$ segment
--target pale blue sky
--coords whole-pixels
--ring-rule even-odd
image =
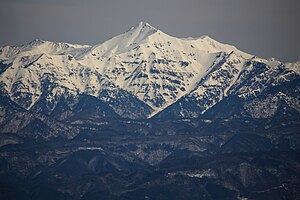
[[[275,57],[282,61],[295,61],[300,60],[300,23],[299,0],[174,0],[50,0],[1,0],[0,11],[0,22],[1,26],[0,37],[0,46],[26,43],[36,38],[53,41],[64,41],[72,43],[89,44],[97,44],[123,32],[135,25],[140,21],[145,21],[171,35],[179,37],[197,37],[203,35],[208,35],[222,42],[232,44],[245,51],[266,58]]]

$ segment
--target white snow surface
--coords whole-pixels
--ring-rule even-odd
[[[8,46],[0,48],[0,63],[9,67],[1,72],[0,81],[12,99],[17,98],[14,94],[18,92],[32,94],[30,105],[24,108],[29,109],[40,99],[43,92],[42,81],[49,75],[55,77],[51,80],[56,84],[56,88],[52,91],[53,95],[60,95],[67,89],[75,95],[79,93],[86,93],[97,97],[100,91],[112,84],[118,88],[126,90],[151,107],[154,111],[149,117],[174,103],[185,94],[200,99],[206,95],[207,89],[212,87],[220,90],[218,101],[228,94],[230,88],[234,85],[248,60],[259,60],[271,67],[277,67],[281,62],[262,59],[241,51],[233,46],[221,43],[207,36],[196,38],[180,38],[172,37],[144,22],[140,23],[126,32],[95,46],[83,45],[75,45],[66,43],[35,40],[26,45],[16,46]],[[233,75],[226,79],[219,79],[213,78],[223,70],[229,71]],[[299,62],[287,64],[289,68],[299,73]],[[220,65],[222,59],[227,61]],[[198,86],[201,80],[203,85]]]
[[[299,74],[300,74],[300,61],[298,61],[294,63],[286,63],[285,65],[290,69],[294,71]]]

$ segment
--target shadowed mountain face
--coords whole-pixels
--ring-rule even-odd
[[[96,46],[78,45],[37,40],[23,46],[7,46],[0,49],[0,199],[295,199],[300,198],[299,188],[300,170],[299,150],[300,144],[300,88],[299,63],[285,64],[275,60],[266,60],[243,52],[232,46],[218,42],[207,36],[196,38],[181,39],[172,37],[146,23],[142,22],[124,33]]]

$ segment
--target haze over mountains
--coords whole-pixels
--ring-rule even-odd
[[[0,173],[0,189],[4,192],[1,198],[21,199],[15,191],[29,199],[93,199],[97,197],[107,199],[170,199],[175,196],[181,199],[259,199],[270,198],[287,199],[299,197],[300,175],[299,149],[300,99],[300,63],[282,63],[274,59],[264,59],[244,52],[231,45],[221,43],[207,36],[196,38],[179,38],[173,37],[141,21],[137,26],[98,45],[93,46],[36,40],[22,46],[6,46],[0,48]],[[40,195],[47,190],[48,197]],[[78,165],[78,170],[71,168]],[[181,185],[185,181],[186,185]]]

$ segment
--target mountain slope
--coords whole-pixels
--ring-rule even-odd
[[[300,87],[299,62],[285,64],[273,59],[268,60],[245,53],[232,46],[221,43],[207,36],[181,39],[170,36],[146,23],[142,22],[126,32],[103,43],[93,46],[35,40],[25,45],[1,47],[0,53],[0,199],[200,199],[300,199]]]
[[[262,59],[243,52],[233,46],[221,43],[207,36],[196,38],[177,38],[170,36],[146,23],[140,22],[137,26],[101,44],[93,46],[85,45],[76,45],[38,40],[33,41],[26,45],[16,46],[8,46],[0,48],[0,86],[2,92],[9,95],[10,99],[25,109],[50,115],[55,110],[61,99],[67,100],[66,105],[74,105],[74,99],[83,94],[93,96],[106,103],[121,117],[135,119],[154,118],[193,118],[201,116],[208,110],[228,96],[236,96],[245,102],[262,95],[268,89],[299,79],[298,63],[283,64],[279,61]],[[299,93],[286,95],[284,88],[275,95],[284,95],[288,105],[298,109],[299,103]],[[293,86],[296,91],[299,86],[299,80]]]
[[[291,70],[279,63],[273,66],[269,65],[265,62],[253,60],[242,62],[238,60],[229,60],[233,56],[228,56],[218,63],[208,75],[203,78],[197,88],[157,115],[156,118],[193,118],[201,116],[208,110],[222,101],[226,96],[234,102],[241,102],[243,109],[254,118],[269,118],[273,116],[279,107],[277,103],[280,99],[284,101],[290,106],[299,112],[299,99],[300,77],[298,73],[292,70]],[[236,107],[228,107],[223,109],[226,109],[229,113]],[[232,115],[237,114],[239,115],[244,112],[241,109],[238,113],[237,109]]]

